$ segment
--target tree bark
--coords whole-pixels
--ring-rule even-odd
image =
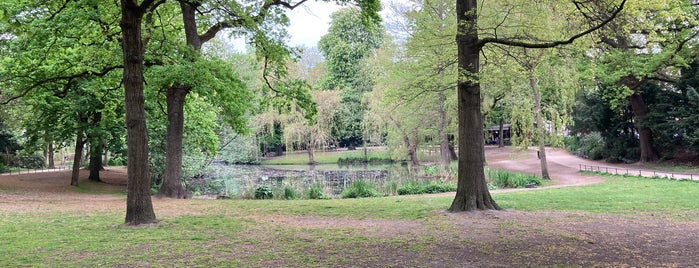
[[[550,179],[547,166],[546,154],[545,147],[545,143],[546,127],[543,121],[543,118],[541,104],[541,98],[536,77],[534,77],[533,70],[529,70],[531,75],[529,76],[530,82],[530,86],[534,95],[535,105],[534,110],[536,123],[537,125],[537,129],[539,132],[539,148],[537,153],[540,160],[542,178],[546,179]]]
[[[502,116],[499,119],[499,126],[498,147],[500,148],[504,147],[504,120]]]
[[[484,171],[484,140],[482,132],[483,127],[481,110],[480,87],[477,76],[479,69],[479,54],[481,47],[477,32],[477,0],[457,0],[456,5],[458,31],[456,38],[458,50],[458,70],[459,76],[457,89],[459,129],[459,151],[457,192],[449,210],[453,212],[464,211],[470,211],[478,209],[500,209],[491,196],[487,187]]]
[[[307,144],[307,148],[306,148],[308,156],[309,161],[308,164],[311,165],[315,165],[316,163],[316,161],[314,159],[313,145],[312,142],[309,141]]]
[[[136,1],[121,0],[121,18],[123,61],[124,61],[123,80],[125,91],[126,121],[127,133],[128,180],[127,187],[127,205],[125,223],[131,225],[147,224],[155,222],[156,218],[153,208],[150,193],[151,180],[149,176],[148,161],[148,145],[144,103],[145,99],[144,93],[143,64],[144,49],[141,37],[141,25],[146,8],[137,5]],[[153,2],[143,2],[144,7],[149,5]]]
[[[443,91],[438,91],[439,104],[438,111],[439,118],[438,133],[440,141],[440,166],[441,172],[445,175],[449,173],[452,158],[451,153],[449,146],[449,140],[447,130],[447,112],[445,107],[446,97]]]
[[[648,108],[645,102],[639,92],[636,92],[628,97],[634,114],[634,124],[639,134],[639,144],[641,152],[640,161],[642,163],[653,162],[659,160],[658,154],[652,143],[653,137],[652,130],[647,126],[645,121],[648,113]]]
[[[166,166],[164,171],[163,182],[158,193],[157,197],[182,198],[186,198],[187,194],[182,184],[182,161],[183,153],[182,149],[183,145],[184,115],[184,105],[186,97],[191,88],[184,86],[172,86],[167,89],[166,95],[168,124],[166,138]]]
[[[71,179],[70,186],[78,186],[79,177],[79,173],[81,165],[81,160],[83,152],[83,148],[85,143],[84,136],[84,131],[81,129],[79,129],[76,136],[75,151],[72,168]]]
[[[408,135],[404,135],[404,144],[406,147],[408,156],[409,156],[411,163],[411,167],[415,167],[419,166],[419,159],[418,161],[416,149],[417,145],[410,142],[410,138]]]
[[[102,165],[102,153],[103,145],[101,137],[97,136],[92,136],[94,137],[90,137],[90,143],[91,147],[89,157],[89,167],[90,173],[88,178],[90,181],[101,182],[99,172],[104,169]],[[94,112],[92,125],[99,125],[102,119],[102,115],[101,112]]]

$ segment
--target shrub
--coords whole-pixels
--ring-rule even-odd
[[[437,193],[449,192],[456,191],[456,185],[452,183],[443,183],[425,182],[421,183],[417,182],[412,182],[401,186],[398,190],[398,194],[401,195],[426,194]]]
[[[9,171],[9,169],[5,166],[3,162],[0,161],[0,173],[4,173]]]
[[[371,197],[375,197],[382,196],[378,192],[374,183],[363,181],[365,180],[358,180],[351,183],[347,188],[342,191],[342,198],[356,198]]]
[[[22,155],[13,159],[13,166],[30,169],[40,169],[44,167],[44,157],[40,155]]]
[[[272,199],[274,196],[274,194],[272,190],[267,186],[258,186],[260,187],[256,188],[254,196],[255,196],[255,199]]]
[[[324,185],[321,183],[316,183],[312,185],[311,185],[307,193],[308,198],[311,199],[328,199],[324,192]]]
[[[539,177],[529,174],[517,173],[501,170],[491,169],[487,169],[487,175],[491,183],[494,187],[501,188],[522,188],[528,185],[532,184],[537,185],[541,185],[541,180]]]
[[[114,157],[116,158],[112,158],[108,159],[108,165],[111,166],[127,166],[127,159],[124,157]]]
[[[300,195],[297,190],[289,186],[285,186],[283,189],[283,199],[288,200],[298,199],[300,196]]]
[[[564,140],[565,145],[567,150],[576,155],[585,158],[594,160],[598,160],[603,158],[605,153],[605,140],[599,132],[593,132],[589,134],[584,136],[580,136],[566,137]]]

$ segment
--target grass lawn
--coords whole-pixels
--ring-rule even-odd
[[[155,206],[160,223],[151,226],[131,227],[122,225],[124,209],[96,213],[88,211],[55,212],[51,211],[2,213],[0,217],[0,267],[151,267],[235,267],[380,266],[430,266],[421,261],[445,257],[441,244],[457,246],[448,250],[459,252],[472,248],[498,247],[490,242],[475,241],[466,235],[488,236],[478,226],[464,227],[452,223],[456,217],[444,212],[454,197],[425,195],[416,197],[395,196],[379,198],[316,200],[176,200],[176,212]],[[508,211],[565,212],[646,216],[652,214],[680,222],[699,221],[699,183],[615,176],[606,176],[605,182],[596,185],[493,194],[496,201]],[[494,240],[504,246],[519,243],[518,236],[503,236],[509,232],[518,232],[516,221],[500,221],[495,227],[501,238]],[[534,235],[548,237],[552,231],[536,229]],[[527,263],[528,254],[514,256]],[[468,222],[469,214],[457,217]],[[79,192],[90,192],[92,188],[84,187]],[[0,206],[13,206],[6,202],[0,202]],[[476,250],[472,254],[487,254]]]

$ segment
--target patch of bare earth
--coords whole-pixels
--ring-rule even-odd
[[[259,215],[253,211],[244,216],[230,215],[247,219],[255,223],[237,238],[222,237],[209,245],[218,251],[217,258],[238,259],[270,252],[270,257],[250,265],[260,267],[289,266],[378,267],[539,267],[544,266],[571,267],[698,267],[699,259],[695,254],[699,248],[699,222],[669,219],[653,215],[618,215],[583,213],[501,211],[462,213],[448,213],[436,210],[434,216],[416,220],[353,219],[346,218],[270,215]],[[69,185],[70,172],[62,172],[0,176],[0,213],[69,212],[89,213],[100,212],[117,212],[125,210],[124,187],[127,173],[122,169],[109,169],[101,174],[107,183],[93,183],[86,181],[87,172],[81,174],[81,187],[89,187],[91,194],[82,193]],[[550,173],[555,187],[600,183],[600,178],[579,174],[576,167],[587,162],[562,151],[552,150],[548,153]],[[509,148],[488,147],[486,151],[489,166],[536,174],[540,171],[536,151],[513,151]],[[166,219],[184,215],[198,215],[221,205],[215,200],[178,200],[153,198],[158,218]],[[317,232],[335,232],[334,236],[321,235]],[[307,258],[317,260],[309,262],[298,261]],[[295,245],[290,249],[287,244]]]

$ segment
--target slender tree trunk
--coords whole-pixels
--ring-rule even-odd
[[[54,169],[55,167],[55,163],[54,156],[55,158],[53,142],[51,140],[48,144],[48,168],[50,169]]]
[[[536,77],[534,77],[533,70],[530,70],[530,86],[532,90],[534,96],[535,104],[535,118],[537,126],[539,133],[539,148],[538,155],[540,162],[542,178],[546,179],[550,179],[548,171],[546,156],[545,145],[546,126],[543,121],[542,111],[541,104],[541,99],[537,81]]]
[[[498,143],[498,147],[500,148],[504,147],[504,120],[502,116],[499,119],[499,130]]]
[[[408,156],[409,156],[411,163],[411,167],[415,167],[419,166],[419,161],[417,157],[416,149],[417,145],[412,143],[411,144],[410,138],[408,135],[404,135],[404,144],[406,147]]]
[[[458,70],[459,76],[457,89],[459,129],[459,151],[457,192],[449,210],[453,212],[462,211],[470,211],[478,209],[500,209],[490,195],[485,177],[483,164],[485,161],[484,157],[483,120],[481,110],[480,87],[477,76],[479,69],[479,54],[481,47],[477,32],[477,0],[457,0],[456,6],[458,29],[456,38],[458,49]]]
[[[451,153],[449,146],[449,142],[447,130],[447,112],[445,106],[446,101],[446,97],[443,91],[438,91],[439,104],[438,111],[439,116],[438,133],[440,141],[440,168],[443,175],[448,174],[450,167],[452,158]]]
[[[143,65],[144,48],[141,33],[142,20],[147,7],[137,6],[137,1],[121,0],[121,19],[123,59],[124,63],[123,80],[125,91],[126,122],[127,132],[128,181],[127,186],[127,204],[125,222],[130,225],[148,224],[157,221],[153,208],[150,193],[151,182],[148,167],[148,144],[144,104],[145,100],[144,92]]]
[[[642,163],[653,162],[659,160],[658,154],[652,143],[653,137],[652,130],[647,126],[645,121],[648,113],[648,108],[641,95],[637,92],[632,95],[629,98],[634,115],[634,124],[639,134],[639,143],[641,152],[640,161]]]
[[[77,133],[76,137],[75,150],[74,159],[72,169],[71,177],[71,181],[70,186],[78,186],[80,168],[81,166],[81,160],[83,152],[83,148],[85,143],[84,132],[81,128]]]
[[[311,141],[310,140],[307,144],[307,152],[309,160],[308,164],[311,165],[315,165],[316,163],[314,159],[314,156],[313,145]]]
[[[190,90],[187,86],[174,86],[168,88],[166,94],[168,124],[166,138],[166,166],[164,171],[163,182],[158,193],[157,197],[182,198],[186,198],[187,194],[182,184],[182,161],[183,153],[182,149],[183,145],[184,115],[184,105],[186,96]]]

